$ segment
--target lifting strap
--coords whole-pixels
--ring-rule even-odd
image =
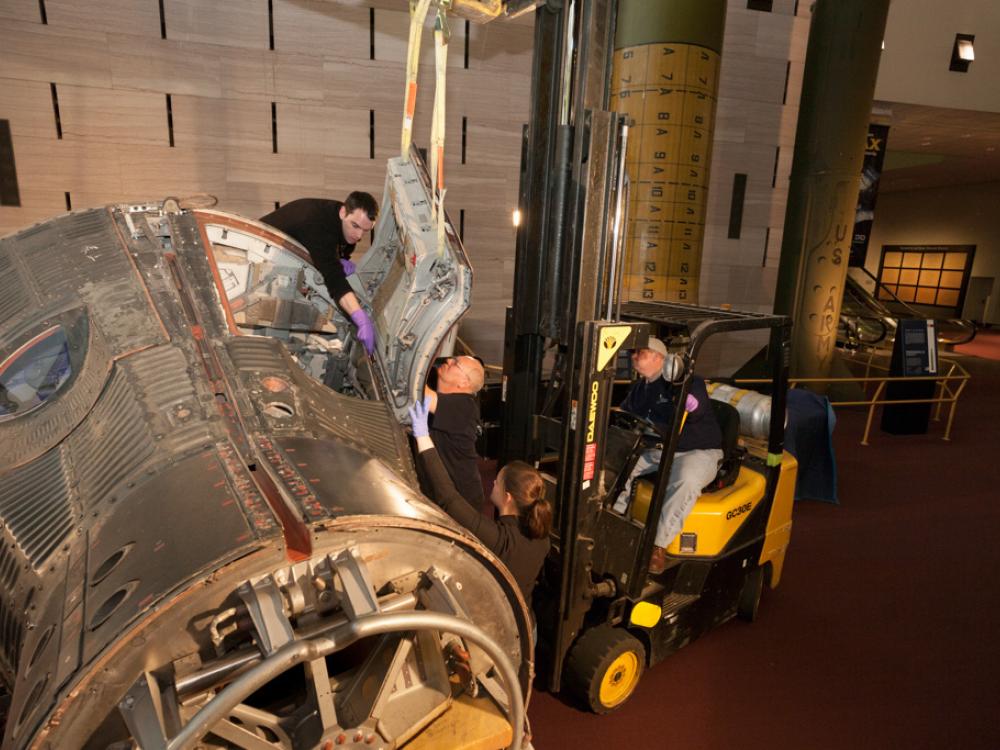
[[[443,205],[446,190],[444,184],[444,161],[446,78],[448,46],[450,31],[447,21],[447,9],[451,4],[450,0],[410,0],[410,20],[403,121],[401,139],[401,155],[404,160],[408,159],[412,138],[413,122],[417,97],[421,36],[426,16],[433,1],[437,8],[434,30],[436,72],[429,160],[432,200],[431,215],[436,224],[438,252],[443,254],[445,239],[445,217]]]

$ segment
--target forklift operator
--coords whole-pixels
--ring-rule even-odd
[[[686,412],[670,472],[655,537],[655,545],[648,570],[653,574],[662,573],[666,565],[666,548],[681,530],[703,488],[713,480],[723,457],[721,430],[710,403],[704,380],[693,374],[685,407]],[[683,371],[680,356],[668,353],[662,340],[650,336],[646,348],[635,350],[632,355],[633,364],[639,376],[621,405],[622,409],[652,422],[666,434],[670,428],[680,387],[671,381]],[[623,490],[614,503],[613,510],[622,513],[627,511],[632,481],[635,477],[651,472],[658,466],[662,450],[655,448],[646,451],[640,456]]]

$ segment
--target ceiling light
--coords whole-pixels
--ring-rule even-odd
[[[953,47],[949,70],[957,72],[967,72],[969,66],[975,58],[973,45],[974,39],[974,35],[964,34],[956,34],[955,41]]]
[[[975,58],[973,45],[972,41],[964,39],[959,39],[957,42],[957,47],[958,57],[962,60],[969,62],[974,61]]]
[[[514,209],[512,216],[512,222],[514,227],[519,227],[521,222],[521,213],[519,209]]]

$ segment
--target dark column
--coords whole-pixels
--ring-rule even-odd
[[[774,309],[776,313],[793,316],[791,375],[802,377],[822,377],[829,373],[833,359],[837,326],[846,278],[860,175],[889,0],[817,0],[813,11],[805,67]]]

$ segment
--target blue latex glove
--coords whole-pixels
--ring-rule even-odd
[[[425,398],[422,402],[415,402],[409,409],[412,430],[414,437],[422,437],[429,436],[428,419],[429,403],[429,399]]]
[[[349,276],[355,273],[356,269],[356,265],[351,261],[344,258],[340,258],[340,263],[344,272],[345,276]]]
[[[373,352],[375,345],[375,333],[373,324],[367,313],[362,309],[358,309],[350,314],[351,319],[357,327],[357,338],[361,341],[369,355]]]

